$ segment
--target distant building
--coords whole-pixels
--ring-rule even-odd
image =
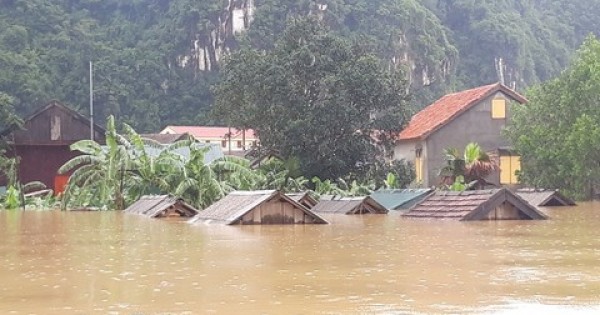
[[[53,189],[56,194],[63,191],[68,180],[70,174],[58,174],[58,169],[65,163],[81,153],[71,151],[70,145],[80,140],[91,138],[90,120],[57,101],[52,101],[24,119],[23,128],[13,127],[0,132],[0,137],[4,138],[9,144],[8,157],[20,157],[19,172],[19,182],[24,183],[32,181],[40,181],[48,187]],[[103,144],[105,140],[105,130],[98,125],[94,125],[94,140]],[[0,186],[6,184],[5,180],[1,179]]]
[[[166,126],[159,134],[183,134],[187,133],[203,143],[218,144],[225,154],[232,154],[241,153],[250,149],[258,144],[258,139],[255,135],[253,130],[249,129],[244,131],[233,128],[223,127],[197,126]]]
[[[417,181],[424,187],[430,187],[440,183],[439,172],[446,164],[444,157],[444,150],[448,148],[456,148],[462,151],[468,143],[473,142],[478,143],[484,151],[493,152],[497,159],[500,171],[490,176],[489,182],[498,185],[510,185],[517,184],[516,172],[520,170],[520,160],[518,155],[510,148],[507,140],[503,136],[503,130],[511,117],[511,108],[517,104],[523,104],[527,102],[525,98],[502,84],[498,83],[446,95],[417,113],[411,120],[408,125],[399,135],[393,153],[393,159],[404,159],[415,164]]]

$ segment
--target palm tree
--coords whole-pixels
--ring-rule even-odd
[[[459,176],[463,176],[466,185],[478,189],[483,189],[488,182],[484,179],[499,168],[497,165],[481,147],[475,143],[469,143],[465,148],[463,155],[461,156],[458,150],[454,148],[449,148],[445,150],[445,156],[447,164],[440,172],[440,176],[444,185],[452,185]]]

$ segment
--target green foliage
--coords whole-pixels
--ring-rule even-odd
[[[248,48],[242,50],[231,57],[222,71],[223,79],[216,89],[217,96],[216,113],[235,126],[242,128],[251,127],[259,134],[261,145],[272,151],[281,152],[284,158],[297,157],[303,176],[310,177],[317,175],[329,179],[344,176],[357,169],[357,165],[373,161],[376,154],[371,137],[372,130],[381,130],[381,142],[391,141],[391,135],[401,129],[406,119],[406,86],[399,72],[385,70],[375,56],[363,52],[351,43],[330,33],[317,19],[311,18],[293,20],[281,37],[273,51],[264,54]]]
[[[19,190],[13,186],[9,186],[7,190],[6,194],[4,198],[4,208],[10,210],[16,209],[21,206],[21,195]]]
[[[459,189],[463,184],[468,183],[468,187],[473,187],[477,189],[485,188],[486,182],[485,178],[498,169],[498,166],[477,143],[469,143],[465,148],[462,156],[457,148],[447,148],[444,153],[447,165],[439,171],[443,183]]]
[[[10,96],[17,114],[29,113],[49,99],[58,99],[84,112],[88,99],[88,61],[95,61],[95,97],[97,117],[114,116],[141,131],[151,131],[168,124],[200,124],[217,122],[207,115],[214,101],[210,86],[217,82],[223,59],[243,45],[249,45],[261,52],[274,50],[289,20],[311,16],[325,24],[337,35],[359,41],[362,49],[377,55],[392,69],[406,68],[404,75],[418,108],[451,89],[474,86],[499,80],[495,62],[502,58],[507,83],[515,82],[519,88],[550,78],[565,68],[575,49],[588,33],[600,33],[596,20],[600,13],[600,4],[595,0],[566,1],[380,0],[330,0],[326,1],[292,0],[225,1],[217,0],[182,0],[164,1],[150,0],[120,1],[13,0],[0,2],[0,97]],[[244,18],[246,32],[233,32],[234,9],[255,13]],[[3,123],[2,103],[0,99],[0,128]],[[256,7],[244,9],[252,2]]]
[[[600,158],[596,148],[600,147],[600,109],[597,105],[600,100],[600,42],[594,37],[589,37],[580,49],[577,58],[570,67],[556,79],[532,88],[528,94],[529,103],[525,106],[516,107],[513,116],[512,123],[506,132],[520,154],[522,170],[520,174],[521,182],[537,187],[560,189],[576,198],[591,198],[598,190],[600,182]]]

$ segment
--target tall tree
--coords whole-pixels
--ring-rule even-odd
[[[406,120],[407,84],[400,70],[387,70],[380,60],[365,51],[358,45],[332,34],[318,18],[310,17],[292,20],[272,51],[264,53],[248,48],[243,49],[229,58],[222,71],[222,80],[216,88],[216,102],[215,113],[235,127],[256,129],[263,146],[281,153],[285,158],[297,157],[306,177],[318,176],[326,178],[334,178],[345,175],[357,169],[360,164],[372,162],[375,148],[372,144],[375,130],[383,142],[391,141],[390,135],[401,130]]]
[[[532,89],[528,94],[529,104],[515,108],[512,124],[508,129],[508,134],[513,144],[521,155],[522,170],[520,174],[521,182],[542,188],[559,188],[576,197],[591,198],[600,187],[600,128],[600,106],[600,42],[593,36],[587,39],[580,49],[577,57],[571,66],[557,78]]]

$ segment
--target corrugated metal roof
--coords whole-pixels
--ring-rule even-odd
[[[213,161],[218,159],[224,157],[224,155],[219,145],[217,144],[195,143],[194,142],[193,146],[198,149],[205,149],[207,150],[204,155],[204,163],[209,164]],[[155,157],[159,156],[161,152],[167,149],[166,145],[161,148],[146,145],[144,149],[149,156]],[[182,156],[185,161],[189,160],[191,154],[189,147],[183,147],[172,150],[171,152],[178,154]]]
[[[425,218],[450,219],[461,220],[477,220],[485,218],[487,214],[498,206],[505,202],[512,204],[519,212],[532,219],[545,219],[546,216],[533,206],[523,199],[506,189],[495,189],[491,190],[481,190],[457,192],[451,191],[437,191],[421,201],[403,215],[408,217]]]
[[[380,189],[382,190],[374,191],[371,195],[372,198],[384,206],[389,210],[407,210],[413,205],[424,198],[434,190],[430,189]]]
[[[137,201],[124,210],[124,212],[129,213],[142,215],[153,218],[162,216],[164,211],[173,206],[177,207],[181,216],[186,216],[190,217],[198,213],[198,210],[185,203],[182,199],[167,195],[147,195],[142,197]]]
[[[188,222],[193,223],[208,221],[214,221],[225,224],[233,224],[246,214],[261,204],[275,198],[281,198],[282,201],[292,203],[296,208],[300,209],[320,223],[327,223],[327,221],[317,215],[302,205],[297,203],[289,197],[276,190],[265,190],[261,191],[236,191],[232,192],[206,209],[201,211],[193,218]]]
[[[157,142],[161,144],[171,144],[179,140],[183,140],[188,139],[189,135],[187,134],[161,134],[155,133],[153,134],[140,134],[141,138],[149,139]]]
[[[316,212],[342,214],[364,214],[368,213],[379,214],[384,214],[389,211],[382,205],[369,196],[355,197],[324,196],[322,196],[319,202],[312,210]]]

